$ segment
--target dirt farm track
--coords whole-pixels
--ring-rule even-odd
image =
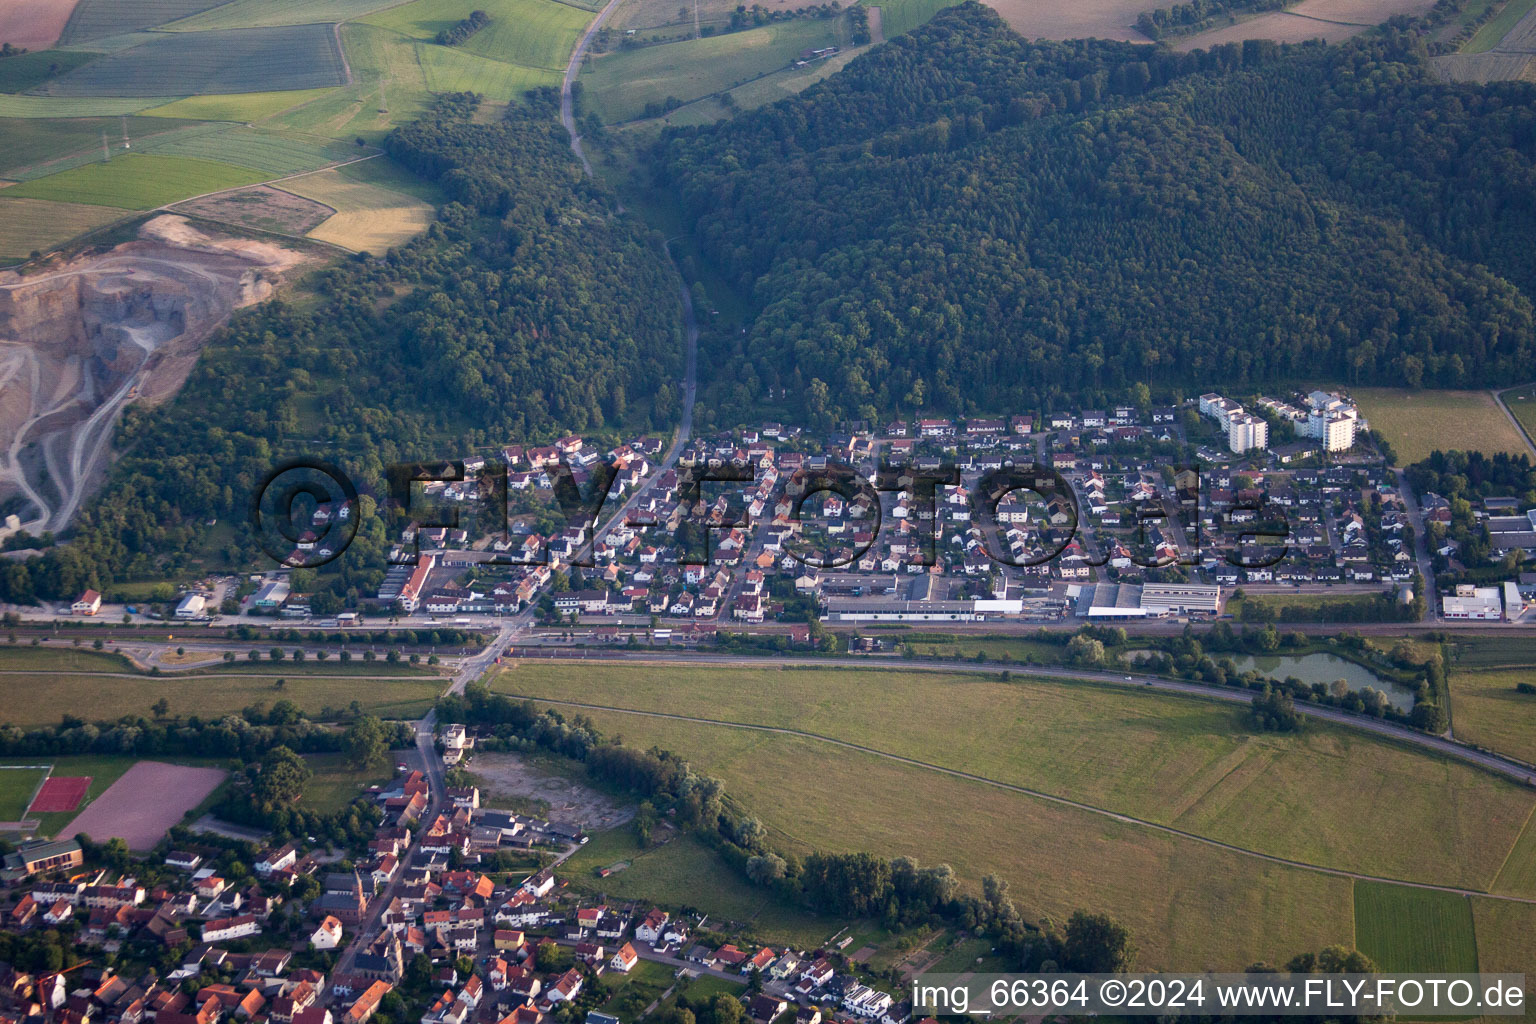
[[[223,781],[226,774],[222,769],[176,765],[153,761],[137,762],[61,831],[60,836],[71,837],[83,832],[98,843],[115,836],[124,839],[131,850],[142,851],[152,848],[186,812],[196,806]]]

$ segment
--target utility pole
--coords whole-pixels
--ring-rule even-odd
[[[122,116],[121,120],[123,139],[123,147],[126,151],[131,148],[126,121],[126,116]]]
[[[107,139],[106,131],[103,128],[102,135],[103,162],[110,162],[110,151]]]

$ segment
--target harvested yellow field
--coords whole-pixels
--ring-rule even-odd
[[[1481,451],[1489,456],[1499,452],[1528,453],[1529,449],[1520,433],[1489,392],[1462,390],[1417,391],[1387,388],[1355,388],[1351,393],[1374,430],[1386,435],[1403,466],[1422,460],[1435,450]]]
[[[48,250],[92,229],[102,226],[125,216],[125,211],[110,207],[23,198],[9,198],[0,193],[0,258],[18,258],[26,256],[35,250]]]
[[[337,170],[331,169],[283,181],[281,186],[284,191],[324,204],[336,213],[309,232],[307,236],[355,251],[381,252],[407,241],[431,224],[434,214],[433,207],[421,200],[386,187],[349,177]]]

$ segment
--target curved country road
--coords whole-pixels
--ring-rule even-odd
[[[1170,826],[1105,809],[1049,793],[819,734],[785,727],[761,725],[622,708],[582,702],[508,693],[508,697],[564,707],[625,714],[703,725],[790,736],[839,747],[929,771],[1029,796],[1159,832],[1270,863],[1361,881],[1374,881],[1517,903],[1536,904],[1536,898],[1497,894],[1484,891],[1377,876],[1324,866],[1264,853],[1189,832]]]

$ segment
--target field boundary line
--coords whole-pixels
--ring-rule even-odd
[[[1106,817],[1124,824],[1131,824],[1279,865],[1314,871],[1354,881],[1376,882],[1531,905],[1536,905],[1536,898],[1496,894],[1489,891],[1379,876],[1330,867],[1261,852],[1093,805],[957,769],[950,768],[832,737],[786,727],[726,721],[659,712],[613,707],[597,704],[497,691],[512,699],[705,725],[785,735],[816,741],[1028,796]]]
[[[1498,869],[1494,874],[1491,884],[1497,886],[1514,853],[1519,849],[1521,841],[1532,828],[1536,818],[1536,807],[1533,807],[1520,831],[1516,834],[1516,838]]]
[[[1531,384],[1525,384],[1490,391],[1497,405],[1513,425],[1525,442],[1531,456],[1536,459],[1536,441],[1527,430],[1522,422],[1516,417],[1503,396],[1506,392],[1528,388]]]

